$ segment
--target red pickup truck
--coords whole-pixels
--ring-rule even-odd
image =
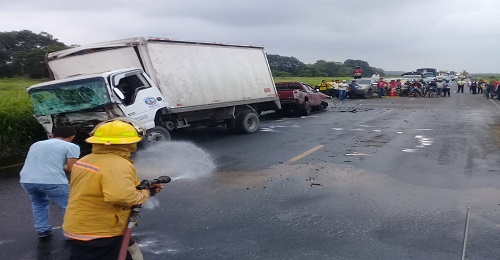
[[[310,115],[312,109],[317,110],[325,110],[329,103],[323,101],[332,97],[327,95],[320,92],[309,85],[305,83],[299,82],[276,82],[275,84],[277,89],[281,105],[283,111],[293,111],[305,116]]]

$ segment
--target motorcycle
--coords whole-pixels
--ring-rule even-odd
[[[411,87],[409,94],[410,96],[415,97],[422,96],[423,94],[422,90],[420,88],[416,87]]]
[[[438,97],[437,93],[437,89],[434,87],[429,87],[427,91],[427,94],[429,98],[434,97],[434,96]]]

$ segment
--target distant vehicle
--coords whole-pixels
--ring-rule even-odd
[[[275,84],[278,94],[282,109],[281,111],[285,111],[289,112],[292,111],[296,112],[300,115],[306,116],[310,115],[312,109],[319,110],[325,110],[329,103],[323,101],[332,97],[319,92],[309,85],[305,83],[299,82],[277,82]]]
[[[448,82],[452,80],[452,78],[448,75],[439,75],[435,78],[439,80],[441,79],[442,80],[448,81]]]
[[[426,84],[436,77],[427,77],[426,74],[414,71],[415,72],[410,72],[404,73],[401,75],[403,79],[403,80],[408,81],[415,80],[420,81],[422,78]]]
[[[438,73],[437,69],[433,68],[420,68],[415,71],[417,72],[425,75],[426,78],[435,78],[438,74]]]
[[[377,93],[377,88],[376,84],[371,85],[371,79],[369,78],[361,78],[359,79],[355,79],[359,87],[357,87],[356,92],[356,94],[363,97],[364,98],[369,98],[373,97],[373,93]],[[352,83],[352,80],[351,80],[347,83],[350,84]]]

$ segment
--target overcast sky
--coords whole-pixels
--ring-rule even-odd
[[[67,45],[76,44],[81,45],[140,36],[163,37],[180,40],[204,41],[265,46],[267,53],[295,57],[305,63],[313,63],[318,60],[343,62],[347,59],[358,59],[366,61],[372,66],[391,71],[410,71],[420,67],[433,67],[439,70],[466,70],[473,73],[500,72],[500,0],[300,0],[254,0],[250,1],[226,0],[163,0],[159,1],[101,0],[74,1],[68,0],[0,0],[0,32],[30,30],[36,33],[47,32]]]

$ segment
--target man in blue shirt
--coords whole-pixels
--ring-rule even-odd
[[[356,80],[352,80],[351,83],[348,84],[349,90],[348,95],[350,99],[355,99],[356,97],[357,90],[358,84],[357,85]]]
[[[65,171],[70,172],[73,165],[78,159],[80,155],[80,148],[71,142],[76,135],[76,131],[73,127],[61,126],[53,130],[53,138],[35,143],[31,146],[28,152],[25,163],[20,173],[20,184],[30,197],[35,224],[34,226],[39,238],[47,237],[51,235],[52,229],[48,222],[49,208],[49,200],[60,206],[64,214],[67,205],[69,192],[69,184]]]

